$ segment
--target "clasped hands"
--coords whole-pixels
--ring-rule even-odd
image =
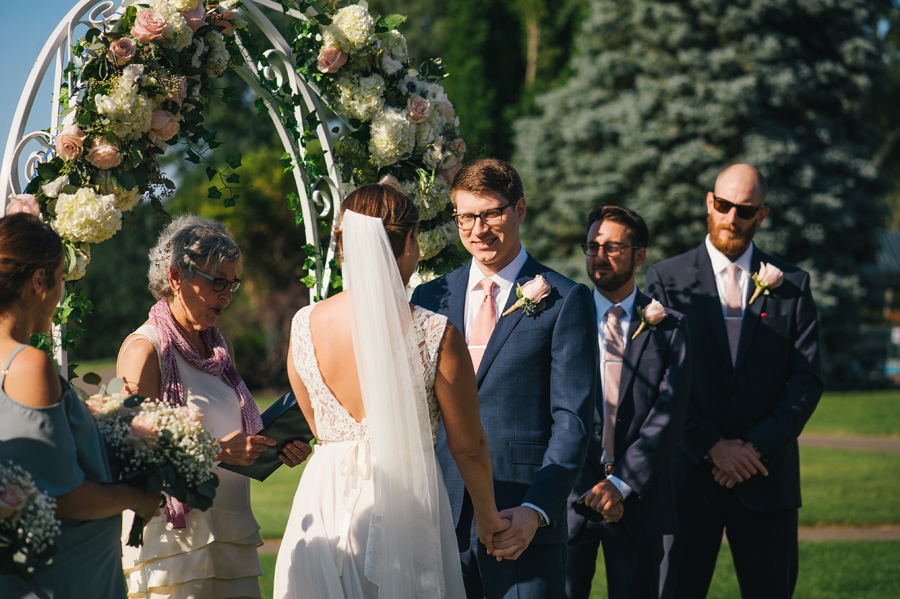
[[[479,539],[486,546],[488,554],[494,556],[498,562],[504,559],[515,560],[525,551],[530,544],[539,526],[538,514],[536,510],[528,506],[519,506],[499,511],[499,520],[482,528],[481,522],[477,521]]]
[[[756,474],[768,475],[768,471],[762,461],[762,455],[751,442],[738,439],[721,439],[708,451],[709,461],[713,464],[712,473],[717,483],[730,489],[736,484],[744,481]]]
[[[215,458],[225,463],[235,465],[248,465],[253,464],[262,452],[269,446],[274,446],[277,442],[273,439],[260,435],[248,435],[242,431],[237,430],[220,439],[220,451]],[[306,443],[296,440],[286,444],[278,456],[280,460],[288,466],[293,467],[303,462],[311,452],[311,447]]]
[[[623,497],[618,488],[609,479],[605,479],[598,482],[585,496],[585,504],[601,514],[607,522],[616,522],[620,520],[624,512]]]

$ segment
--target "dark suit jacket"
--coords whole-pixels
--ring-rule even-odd
[[[769,262],[784,271],[783,283],[745,309],[736,362],[731,363],[725,323],[710,259],[704,243],[700,247],[650,267],[647,277],[647,294],[688,316],[693,358],[693,382],[683,440],[671,463],[678,502],[691,505],[708,505],[718,490],[704,457],[719,439],[745,439],[755,444],[763,454],[770,476],[755,475],[732,489],[744,506],[756,510],[792,509],[801,506],[798,445],[797,439],[816,406],[823,390],[819,361],[817,316],[807,272],[754,248],[751,272],[758,272],[762,262]]]
[[[533,543],[564,543],[568,539],[564,511],[567,497],[583,464],[588,442],[593,396],[597,348],[590,291],[582,284],[578,284],[543,266],[529,256],[517,279],[517,284],[524,284],[540,273],[552,288],[544,308],[528,317],[520,310],[500,318],[487,346],[477,373],[480,413],[490,450],[497,507],[502,510],[528,502],[541,508],[550,518],[550,526],[537,530]],[[469,263],[443,277],[418,287],[411,302],[445,315],[463,332]],[[453,510],[454,523],[458,525],[465,494],[463,482],[448,449],[445,430],[441,426],[436,448]],[[513,289],[506,306],[511,306],[517,298]]]
[[[656,536],[676,532],[675,500],[669,470],[670,458],[681,438],[691,383],[691,364],[687,319],[675,310],[667,309],[667,316],[652,330],[646,328],[635,339],[631,339],[641,323],[636,307],[644,308],[652,299],[638,291],[629,327],[620,384],[614,446],[615,460],[612,473],[631,487],[633,491],[625,501],[621,523],[629,534],[636,536]],[[570,496],[571,503],[603,478],[601,460],[602,453],[603,407],[602,388],[598,381],[593,428],[586,463]],[[569,510],[570,539],[578,532],[585,522],[583,517]]]

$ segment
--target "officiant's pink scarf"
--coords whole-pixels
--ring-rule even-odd
[[[158,338],[161,367],[161,401],[172,406],[185,406],[185,395],[175,356],[176,350],[191,367],[214,376],[221,376],[237,392],[240,402],[243,431],[247,434],[255,434],[263,428],[258,409],[246,385],[236,370],[229,356],[225,340],[215,326],[199,332],[212,357],[204,359],[197,349],[187,338],[175,320],[167,300],[161,300],[151,308],[149,316]],[[176,528],[186,528],[185,515],[191,507],[166,494],[166,520]]]

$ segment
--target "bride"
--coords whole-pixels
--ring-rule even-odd
[[[275,568],[275,598],[465,598],[449,501],[432,447],[442,418],[449,445],[474,505],[479,538],[492,554],[492,536],[510,525],[499,517],[494,500],[490,459],[479,415],[475,376],[463,337],[445,317],[408,304],[404,288],[418,265],[417,208],[406,196],[391,186],[371,185],[356,190],[341,203],[342,222],[335,239],[343,256],[344,292],[298,312],[293,319],[288,366],[292,387],[319,443],[301,478]]]

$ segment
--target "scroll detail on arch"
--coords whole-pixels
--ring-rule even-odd
[[[38,211],[63,237],[67,252],[67,279],[81,278],[90,259],[90,246],[108,239],[121,228],[121,214],[143,199],[162,209],[159,196],[175,186],[159,171],[156,159],[178,140],[188,143],[187,160],[195,162],[198,154],[190,147],[217,145],[215,134],[202,127],[203,109],[210,100],[210,82],[232,67],[263,101],[292,164],[297,193],[287,199],[304,227],[311,302],[326,295],[335,270],[333,243],[320,235],[321,223],[329,232],[336,222],[341,194],[358,186],[379,181],[391,181],[414,199],[422,216],[419,238],[423,258],[419,281],[445,272],[460,262],[453,246],[458,237],[449,200],[449,183],[466,153],[453,108],[438,81],[445,75],[438,60],[412,67],[404,39],[397,29],[404,17],[370,15],[365,3],[321,11],[310,0],[121,0],[81,0],[64,18],[45,45],[22,93],[4,153],[0,183],[5,209]],[[45,131],[25,132],[40,86],[52,66],[52,97],[49,127]],[[56,330],[57,357],[62,365],[75,333]],[[289,41],[272,22],[273,10],[296,21]],[[77,316],[86,299],[69,295],[67,311]],[[333,133],[330,127],[338,119],[344,123]],[[224,202],[235,201],[226,187]],[[318,142],[313,152],[306,144],[311,139]]]

